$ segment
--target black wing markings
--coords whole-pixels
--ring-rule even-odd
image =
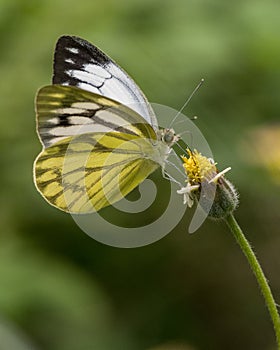
[[[58,39],[55,51],[53,70],[54,70],[53,79],[53,84],[69,85],[79,87],[85,90],[90,91],[115,100],[121,103],[129,106],[144,117],[156,130],[157,128],[157,121],[152,109],[143,93],[133,80],[127,75],[128,74],[103,52],[99,49],[85,40],[74,36],[63,36]],[[110,80],[113,82],[108,82]]]

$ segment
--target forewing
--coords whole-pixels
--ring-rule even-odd
[[[88,133],[106,133],[111,131],[148,138],[156,140],[156,135],[154,129],[148,124],[144,118],[134,111],[118,102],[94,93],[83,90],[73,86],[51,85],[42,88],[38,91],[36,99],[37,129],[40,138],[44,147],[49,147],[66,138],[77,135]]]
[[[56,46],[54,60],[54,67],[53,84],[58,84],[74,86],[112,99],[130,107],[138,113],[150,124],[157,130],[157,121],[152,109],[143,93],[133,80],[133,79],[110,58],[98,48],[85,40],[74,36],[63,36],[58,39]]]
[[[155,151],[154,147],[150,141],[134,135],[112,132],[105,134],[98,133],[81,135],[76,137],[68,137],[43,150],[36,160],[34,167],[34,175],[37,188],[44,198],[52,205],[64,211],[74,213],[88,213],[97,211],[120,200],[131,191],[159,166],[156,162],[152,161],[150,157]]]

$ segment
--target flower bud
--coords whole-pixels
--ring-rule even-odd
[[[200,191],[200,196],[198,196],[197,201],[199,200],[199,205],[206,211],[208,211],[208,217],[212,219],[222,219],[237,208],[239,200],[238,198],[238,194],[235,188],[232,183],[223,176],[221,176],[215,185],[214,200],[212,196],[203,195],[203,192],[209,193],[209,189],[205,191]],[[208,183],[207,186],[212,185]],[[209,202],[211,202],[211,206],[210,207]]]

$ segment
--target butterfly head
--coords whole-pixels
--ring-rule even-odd
[[[159,134],[158,136],[161,141],[168,146],[171,147],[180,139],[179,135],[176,135],[174,129],[164,128],[166,129],[163,129],[159,130]]]

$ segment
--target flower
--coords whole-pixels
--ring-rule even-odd
[[[193,185],[193,186],[188,182],[186,187],[182,187],[181,189],[176,192],[179,194],[183,194],[183,203],[186,204],[187,202],[188,207],[192,207],[194,201],[191,193],[196,190],[199,189],[199,185]]]
[[[208,214],[208,216],[217,219],[225,216],[236,208],[238,204],[238,196],[234,187],[224,176],[231,168],[229,167],[224,170],[219,172],[213,159],[204,156],[196,150],[192,151],[187,148],[187,155],[182,157],[183,161],[183,165],[187,178],[187,185],[176,192],[179,194],[183,194],[183,202],[189,206],[187,207],[192,207],[195,199]]]

